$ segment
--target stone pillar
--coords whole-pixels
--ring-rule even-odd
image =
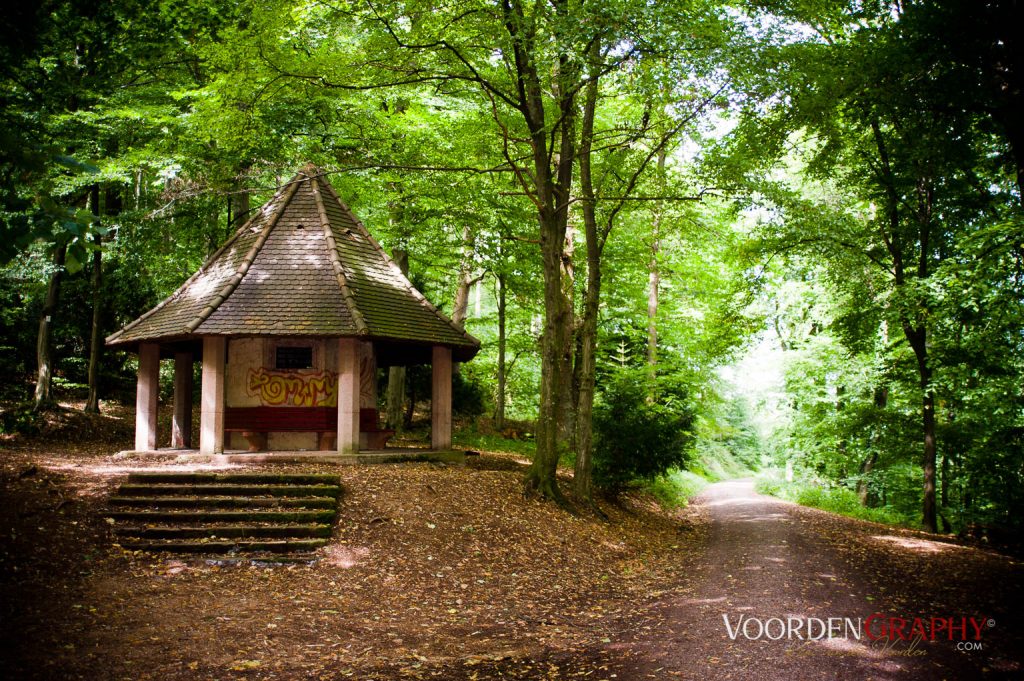
[[[442,346],[434,346],[432,356],[432,411],[431,432],[432,448],[436,450],[444,450],[451,449],[452,441],[452,354],[450,348]]]
[[[221,336],[205,336],[203,342],[201,401],[200,452],[204,454],[215,454],[222,453],[224,449],[224,415],[226,340]]]
[[[137,388],[135,451],[151,451],[157,449],[157,415],[159,384],[159,346],[154,343],[141,343],[139,349],[139,360]]]
[[[174,381],[173,412],[171,442],[171,447],[179,449],[190,449],[192,445],[192,407],[193,371],[193,356],[191,352],[176,352],[174,359],[175,376]]]
[[[361,390],[360,342],[353,338],[341,338],[338,342],[338,390],[337,401],[338,413],[337,436],[337,450],[339,454],[353,454],[359,451],[360,394]]]

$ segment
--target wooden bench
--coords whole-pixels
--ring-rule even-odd
[[[377,409],[368,408],[360,409],[360,448],[369,450],[385,449],[387,440],[394,435],[395,431],[390,429],[381,429],[379,426],[379,415]]]
[[[268,432],[313,432],[318,434],[318,449],[323,450],[333,450],[337,434],[337,407],[273,407],[262,406],[258,407],[225,407],[224,432],[240,432],[249,444],[249,451],[259,451],[266,448]],[[360,409],[360,448],[365,449],[383,449],[394,431],[380,428],[378,410],[370,408]]]

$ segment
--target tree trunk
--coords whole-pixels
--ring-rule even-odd
[[[936,493],[936,444],[935,397],[930,385],[931,371],[927,354],[927,330],[922,310],[912,315],[906,312],[901,313],[901,325],[905,336],[916,357],[922,398],[922,427],[924,442],[922,459],[923,485],[922,521],[926,531],[937,532]],[[890,163],[888,150],[879,120],[873,120],[870,125],[878,153],[883,188],[886,192],[888,235],[883,226],[881,235],[892,260],[891,270],[897,292],[905,286],[907,273],[902,244],[900,208],[902,201]],[[917,192],[918,206],[914,213],[917,224],[916,244],[918,261],[914,277],[920,285],[929,277],[929,268],[934,256],[931,249],[930,231],[933,201],[933,190],[929,178],[921,177],[918,182]],[[915,306],[922,307],[924,303],[918,298]]]
[[[536,454],[525,478],[524,485],[526,494],[537,494],[564,504],[557,482],[556,474],[560,453],[558,430],[563,381],[567,380],[564,357],[572,320],[562,286],[562,266],[575,159],[576,115],[576,95],[582,81],[579,66],[565,51],[559,54],[551,83],[542,83],[537,61],[542,49],[547,49],[548,37],[543,38],[544,48],[538,47],[537,25],[522,21],[523,7],[517,2],[504,2],[501,8],[511,47],[510,62],[514,65],[516,84],[516,109],[521,115],[529,135],[532,169],[528,172],[506,153],[506,159],[520,169],[515,175],[537,208],[544,289],[545,316],[541,347],[541,384],[537,431]],[[554,22],[555,34],[550,36],[552,46],[567,46],[572,42],[560,34],[570,26],[569,5],[565,0],[555,0],[552,7],[559,20]]]
[[[948,507],[948,501],[949,497],[948,493],[950,472],[949,457],[949,453],[944,451],[941,461],[941,502],[939,512],[939,516],[942,522],[942,532],[948,534],[952,532],[952,527],[948,519],[945,514],[945,511]]]
[[[922,408],[923,412],[924,442],[923,462],[922,466],[924,474],[923,499],[923,524],[926,530],[933,533],[938,532],[936,498],[936,457],[937,449],[934,407],[935,403],[934,394],[931,390],[926,390],[923,400]]]
[[[578,155],[583,217],[587,258],[587,283],[583,308],[583,318],[580,331],[581,343],[579,362],[579,399],[577,407],[576,434],[576,458],[574,468],[574,492],[579,500],[592,505],[593,501],[592,461],[593,445],[592,417],[595,387],[597,333],[601,280],[601,246],[598,233],[595,198],[590,164],[598,90],[598,80],[596,76],[588,83],[585,94],[580,146]],[[596,40],[590,55],[592,61],[599,54],[600,46]]]
[[[656,376],[657,359],[657,316],[659,300],[660,275],[658,258],[660,249],[661,227],[664,214],[664,204],[659,201],[656,206],[655,212],[652,222],[652,232],[650,250],[647,315],[648,319],[647,360],[652,378]],[[658,187],[659,196],[664,195],[664,180],[666,157],[666,152],[663,148],[658,154],[657,165]]]
[[[231,206],[233,213],[233,221],[232,230],[242,226],[248,220],[250,211],[250,195],[246,185],[248,181],[248,174],[251,168],[250,164],[246,164],[241,167],[236,180],[236,189]]]
[[[593,496],[592,467],[593,439],[592,418],[595,388],[597,328],[601,282],[600,254],[596,239],[596,223],[593,232],[587,227],[587,253],[588,271],[582,324],[580,329],[581,343],[579,363],[579,398],[576,417],[576,456],[574,468],[574,492],[579,500],[592,504]],[[585,219],[589,223],[595,223],[593,212],[593,202],[589,201],[590,210],[583,209],[592,214]]]
[[[404,431],[406,422],[405,410],[406,388],[406,366],[391,366],[389,369],[386,402],[386,420],[389,428],[399,432]],[[408,275],[408,254],[405,250],[393,249],[393,260],[399,267],[404,275]]]
[[[61,282],[66,254],[66,244],[61,244],[56,247],[53,257],[54,269],[49,279],[46,296],[40,317],[37,340],[37,364],[38,368],[34,399],[34,410],[39,411],[45,409],[53,404],[52,386],[53,360],[52,356],[51,337],[53,322],[59,300]]]
[[[473,232],[468,225],[463,228],[463,253],[460,264],[458,282],[451,321],[460,329],[464,329],[468,313],[469,301],[473,286],[479,279],[472,277],[473,260],[475,252]],[[452,366],[452,374],[457,376],[460,372],[460,363],[454,362]]]
[[[922,466],[925,472],[925,496],[922,508],[925,528],[932,533],[937,533],[939,527],[935,502],[935,468],[936,454],[935,417],[935,393],[927,389],[922,404],[922,414],[925,433],[925,449]]]
[[[405,405],[404,422],[404,428],[411,428],[413,420],[415,408],[417,400],[416,385],[416,381],[408,382],[408,399]]]
[[[468,315],[468,306],[472,281],[472,260],[474,252],[472,231],[467,224],[463,229],[463,251],[460,263],[458,281],[451,320],[458,328],[463,329]]]
[[[558,427],[558,439],[560,448],[564,451],[572,450],[574,446],[576,424],[575,419],[579,394],[577,375],[574,363],[576,341],[575,316],[575,276],[573,260],[575,247],[571,229],[566,229],[565,249],[562,256],[562,290],[563,300],[567,310],[568,331],[565,335],[560,357],[563,379],[559,404]]]
[[[506,328],[506,286],[504,274],[498,274],[497,279],[498,355],[497,374],[497,389],[495,403],[495,428],[500,431],[504,429],[505,425],[506,381],[506,349],[507,345]]]
[[[922,391],[922,426],[924,438],[922,465],[924,479],[923,486],[922,522],[926,531],[934,533],[938,531],[936,500],[936,472],[937,452],[935,406],[935,397],[930,385],[931,373],[927,358],[926,332],[923,327],[905,327],[905,334],[917,360],[920,386]]]
[[[861,477],[857,485],[857,491],[861,505],[866,507],[871,506],[874,501],[871,497],[867,479],[878,459],[878,452],[881,448],[883,435],[880,426],[876,425],[872,428],[871,443],[874,450],[862,463],[860,471]],[[887,408],[889,389],[885,385],[877,387],[874,391],[873,400],[874,407],[879,410]],[[888,339],[887,329],[883,326],[882,332],[884,337]]]
[[[559,444],[559,421],[561,414],[558,402],[561,397],[565,366],[562,355],[567,339],[569,326],[567,308],[560,285],[562,240],[556,220],[548,218],[542,226],[542,243],[545,290],[545,316],[541,347],[541,358],[542,362],[540,400],[537,428],[537,452],[526,476],[526,490],[550,499],[561,500],[562,496],[557,487],[556,471],[561,452]],[[553,249],[549,243],[557,238],[557,246]]]
[[[96,249],[93,254],[92,273],[92,314],[90,348],[88,371],[88,396],[84,411],[88,413],[99,413],[99,372],[103,346],[103,340],[101,330],[102,306],[102,253],[100,249],[102,242],[102,237],[97,232],[93,238]],[[93,185],[90,194],[90,201],[93,214],[99,217],[100,213],[99,200],[99,185]]]
[[[948,491],[949,486],[948,481],[950,473],[949,458],[949,454],[944,451],[941,461],[941,473],[942,477],[941,486],[941,506],[947,507],[949,498]]]
[[[872,452],[869,456],[862,461],[860,468],[860,476],[857,483],[857,493],[861,506],[865,507],[869,507],[869,490],[867,478],[870,474],[877,459],[877,452]]]

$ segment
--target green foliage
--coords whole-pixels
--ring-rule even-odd
[[[3,387],[3,397],[20,401],[28,398],[28,379],[35,367],[38,318],[46,292],[44,283],[49,267],[42,246],[29,250],[22,262],[13,262],[0,270],[0,304],[3,308],[3,343],[7,349],[0,360],[4,375],[16,380],[6,381]],[[54,379],[56,388],[66,387],[79,398],[82,391],[74,387],[87,382],[88,352],[92,318],[92,296],[91,271],[65,275],[51,340],[58,372]],[[132,268],[132,258],[126,256],[117,248],[111,248],[107,254],[101,295],[104,302],[100,324],[108,333],[142,313],[158,301],[145,269]],[[104,396],[115,396],[131,403],[135,388],[134,366],[129,365],[129,356],[123,353],[105,353],[100,369]]]
[[[723,183],[745,191],[757,215],[765,278],[773,291],[766,310],[781,350],[788,355],[786,400],[779,406],[786,422],[775,433],[777,463],[792,461],[805,472],[840,486],[866,484],[868,507],[892,507],[903,513],[920,503],[926,525],[933,526],[935,502],[946,505],[940,514],[954,530],[967,518],[988,517],[1020,527],[1024,499],[1018,492],[1024,459],[1017,444],[1024,413],[1019,389],[1024,343],[1019,332],[1024,315],[1024,253],[1020,249],[1022,158],[1018,123],[1006,114],[1020,108],[1019,87],[991,87],[1001,57],[979,47],[988,43],[1000,54],[1020,44],[1003,26],[1005,7],[954,2],[863,5],[809,3],[759,7],[745,37],[748,49],[731,52],[733,82],[743,93],[743,115],[727,142],[703,157]],[[915,484],[906,476],[912,465],[920,466]]]
[[[688,470],[712,482],[751,476],[757,466],[751,466],[738,458],[729,447],[718,441],[698,438],[695,450],[692,459],[687,465]]]
[[[747,475],[768,457],[830,484],[826,497],[864,485],[868,506],[910,516],[921,504],[921,398],[935,395],[941,511],[954,529],[976,521],[1019,527],[1024,517],[1024,338],[1024,259],[1020,197],[1019,74],[1002,66],[1020,43],[998,3],[740,3],[725,13],[716,3],[682,2],[565,5],[522,4],[522,17],[508,24],[495,4],[472,8],[420,0],[393,6],[208,1],[80,3],[61,0],[5,15],[0,74],[0,356],[4,400],[24,401],[35,364],[36,328],[57,245],[69,250],[52,334],[57,385],[74,389],[85,381],[93,294],[88,263],[98,233],[103,247],[102,332],[109,334],[175,290],[238,227],[240,205],[256,208],[304,162],[317,162],[385,248],[408,251],[414,281],[430,300],[449,311],[462,273],[479,277],[466,326],[484,345],[454,385],[455,412],[468,417],[493,414],[497,404],[499,278],[505,295],[505,417],[525,421],[537,418],[544,305],[536,190],[529,185],[536,132],[548,159],[561,143],[563,112],[551,105],[537,131],[528,129],[518,105],[511,28],[533,47],[545,107],[589,66],[588,45],[602,46],[593,166],[597,221],[615,228],[599,243],[603,292],[597,329],[598,473],[612,487],[640,477],[672,498],[681,473],[658,474],[682,463],[710,480]],[[774,404],[756,404],[723,389],[717,373],[765,323],[787,358],[784,392]],[[132,398],[134,362],[126,353],[105,353],[101,367],[102,395]],[[588,245],[578,234],[563,260],[577,319],[584,299]],[[533,442],[467,431],[461,443],[530,454]],[[672,129],[664,169],[633,175]],[[429,371],[415,367],[406,385],[417,402],[430,395]],[[905,330],[924,338],[924,374]],[[657,330],[657,362],[648,368],[649,323]],[[648,319],[653,272],[659,277],[657,313]],[[755,408],[770,416],[774,430],[753,428]],[[581,225],[582,201],[569,201],[569,222]],[[701,165],[683,162],[697,148]],[[704,188],[728,189],[730,201]],[[717,121],[712,108],[733,106]]]
[[[695,449],[693,459],[688,465],[688,469],[711,481],[716,481],[751,476],[761,465],[763,448],[760,436],[755,427],[746,398],[741,395],[723,394],[709,386],[704,387],[705,394],[696,423]]]
[[[453,435],[453,444],[458,447],[483,451],[517,454],[529,459],[535,454],[536,448],[535,442],[531,436],[520,438],[506,438],[502,434],[481,432],[471,428],[458,430]]]
[[[623,369],[604,384],[600,399],[594,410],[594,481],[600,487],[614,491],[636,480],[651,480],[675,468],[683,468],[690,458],[693,439],[694,414],[685,388],[677,384],[652,381],[648,372]]]
[[[755,490],[759,493],[773,496],[807,506],[859,519],[886,524],[918,528],[920,523],[915,520],[916,513],[905,513],[894,507],[888,506],[873,508],[864,507],[855,492],[843,487],[826,487],[814,483],[798,481],[787,482],[775,472],[775,476],[768,472],[758,477],[755,484]]]
[[[0,412],[0,434],[23,434],[30,435],[39,432],[41,415],[33,409],[33,404],[27,404],[18,404]]]
[[[453,413],[462,416],[474,417],[483,414],[486,408],[485,402],[487,390],[483,382],[475,372],[469,371],[467,367],[462,367],[460,373],[453,375],[452,396],[452,405]]]
[[[778,300],[777,324],[785,343],[786,401],[777,407],[786,418],[769,439],[777,444],[773,454],[777,466],[791,460],[802,473],[848,487],[865,484],[867,508],[886,507],[912,518],[922,504],[919,438],[920,396],[916,362],[906,346],[890,338],[880,319],[858,329],[849,319],[877,313],[863,307],[863,298],[850,299],[848,291],[831,286],[822,272],[802,266],[786,273],[788,298]],[[937,480],[941,524],[954,532],[975,522],[1016,528],[1020,521],[1015,509],[1024,508],[1020,487],[1024,454],[1020,449],[1021,399],[1010,384],[1020,376],[1021,349],[997,320],[1024,319],[1024,309],[997,293],[980,305],[973,288],[983,286],[977,278],[968,284],[963,267],[959,267],[956,284],[936,276],[935,287],[945,300],[934,308],[961,321],[953,334],[934,337],[931,355],[935,360],[932,384],[941,407],[937,410],[939,459]],[[977,306],[993,313],[982,322],[969,311]],[[991,288],[1012,296],[1004,285]],[[1002,277],[997,270],[986,276]]]
[[[659,503],[665,510],[672,510],[684,507],[708,485],[708,480],[694,472],[683,470],[673,470],[644,483],[644,487]]]

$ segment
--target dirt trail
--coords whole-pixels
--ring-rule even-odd
[[[634,634],[631,640],[611,645],[625,658],[618,679],[680,678],[719,679],[932,679],[1019,678],[1024,674],[1022,636],[1016,610],[1021,598],[1021,564],[988,552],[933,541],[926,535],[853,520],[755,494],[750,480],[713,484],[697,501],[697,510],[708,515],[711,525],[705,554],[696,562],[689,585],[654,606],[662,624]],[[875,613],[907,619],[941,617],[973,617],[982,624],[981,651],[958,651],[956,641],[870,641],[862,629],[860,640],[840,627],[831,640],[807,641],[807,618],[865,620]],[[783,622],[767,624],[772,636],[780,635],[782,623],[805,627],[776,641],[759,635],[760,623],[779,617]],[[744,628],[739,617],[756,618]],[[973,641],[974,629],[968,621],[968,637]]]
[[[90,442],[88,456],[45,447],[0,455],[0,640],[0,670],[17,679],[342,679],[444,679],[450,681],[569,679],[641,680],[652,679],[1024,679],[1024,628],[1018,623],[1024,579],[1022,564],[998,554],[936,541],[938,537],[849,519],[756,495],[749,482],[719,483],[708,488],[683,521],[652,511],[647,501],[609,507],[610,522],[582,519],[521,495],[522,464],[513,458],[485,454],[464,469],[424,465],[309,469],[342,475],[346,490],[334,544],[316,565],[278,568],[212,566],[121,552],[102,517],[105,499],[133,464],[108,456],[109,447]],[[947,639],[915,647],[899,640],[888,648],[840,635],[828,641],[758,639],[758,621],[744,627],[739,617],[790,619],[866,618],[876,612],[895,617],[972,617],[996,623],[982,632],[982,650],[960,651]],[[740,634],[731,639],[723,615]]]

